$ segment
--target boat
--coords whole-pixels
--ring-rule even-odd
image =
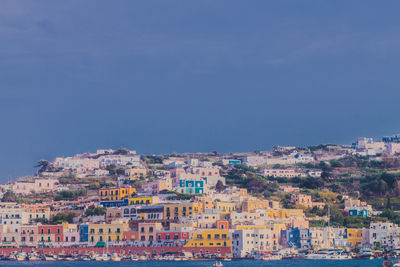
[[[369,249],[361,249],[360,252],[359,252],[357,257],[363,259],[373,259],[375,255],[374,251],[373,251]]]
[[[138,259],[138,260],[142,261],[146,261],[147,260],[147,256],[145,255],[140,255]]]
[[[348,254],[343,252],[344,251],[332,251],[327,255],[325,259],[330,260],[348,260],[352,259],[351,255]]]
[[[81,255],[80,254],[79,260],[82,261],[91,261],[92,260],[90,256],[85,254]]]
[[[31,261],[36,261],[40,260],[40,255],[35,252],[32,252],[28,254],[28,260]]]
[[[328,257],[329,251],[327,250],[319,250],[321,251],[317,251],[313,253],[306,254],[304,258],[306,259],[313,260],[317,260],[326,259],[327,255]]]
[[[121,261],[121,258],[117,253],[113,252],[111,256],[111,261],[117,262]]]
[[[222,267],[223,265],[220,261],[216,261],[213,265],[215,267]]]
[[[232,261],[232,259],[230,258],[224,258],[223,261]]]
[[[111,257],[107,254],[98,254],[100,255],[96,255],[94,259],[96,260],[94,261],[110,261],[111,259]]]
[[[316,260],[322,260],[320,259],[329,260],[348,260],[352,259],[351,255],[350,255],[346,253],[342,250],[319,250],[319,251],[305,255],[305,259]]]
[[[43,257],[45,261],[56,261],[57,260],[57,256],[51,255],[44,255]]]
[[[282,260],[282,255],[276,254],[267,254],[263,255],[260,259],[265,261],[278,260]]]
[[[25,252],[21,251],[20,253],[19,251],[16,255],[16,260],[19,261],[25,261],[27,257],[27,254]]]
[[[70,255],[67,256],[63,259],[66,261],[75,261],[76,259],[74,256]]]
[[[16,254],[17,253],[13,252],[9,255],[7,255],[9,256],[5,258],[8,260],[12,260],[10,261],[18,260],[16,258]]]

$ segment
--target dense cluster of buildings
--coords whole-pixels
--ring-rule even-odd
[[[250,195],[246,189],[227,185],[222,166],[232,166],[243,164],[257,168],[258,174],[267,178],[321,177],[322,170],[316,169],[303,169],[295,164],[315,162],[322,159],[333,159],[356,153],[372,154],[385,153],[394,154],[400,152],[398,143],[389,138],[377,143],[368,138],[359,138],[353,147],[329,148],[322,154],[300,151],[293,147],[275,147],[274,151],[225,155],[218,154],[158,157],[154,162],[142,158],[133,151],[116,152],[112,150],[100,150],[92,154],[88,153],[65,158],[56,158],[49,170],[45,169],[37,177],[25,178],[2,185],[1,190],[3,195],[10,191],[21,197],[29,198],[32,194],[43,195],[88,188],[86,182],[78,183],[59,182],[62,177],[71,177],[75,179],[91,179],[109,182],[100,188],[88,190],[87,195],[70,200],[56,201],[46,197],[32,203],[0,202],[0,247],[114,247],[118,246],[144,248],[151,252],[173,247],[199,255],[217,254],[238,257],[250,257],[258,253],[286,248],[309,249],[340,248],[346,249],[379,246],[387,249],[400,248],[400,227],[390,222],[371,223],[369,228],[310,227],[311,218],[305,216],[304,210],[313,208],[324,209],[326,203],[313,200],[311,196],[290,185],[281,186],[282,193],[289,195],[290,203],[296,208],[286,209],[279,201]],[[344,201],[344,210],[348,216],[369,217],[373,211],[370,204],[348,197]],[[70,219],[53,220],[61,214],[73,214]],[[111,176],[110,165],[119,170]]]

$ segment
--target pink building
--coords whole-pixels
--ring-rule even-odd
[[[24,225],[20,227],[21,245],[24,246],[36,246],[37,242],[38,230],[38,226],[36,225]]]
[[[164,179],[153,181],[149,183],[142,186],[142,189],[146,192],[152,193],[155,194],[159,194],[160,191],[167,190],[172,190],[172,181],[169,177],[168,179]]]
[[[78,226],[79,225],[75,224],[64,223],[63,228],[63,233],[64,243],[66,243],[66,245],[70,245],[75,244],[79,242],[79,233]]]
[[[156,231],[158,231],[162,229],[162,227],[161,223],[139,223],[138,226],[139,237],[139,241],[155,241],[156,239]]]
[[[292,194],[291,197],[291,202],[297,205],[300,205],[309,208],[317,207],[322,209],[325,205],[325,203],[319,202],[313,202],[311,197],[310,195],[300,194]]]
[[[49,192],[54,190],[56,184],[58,184],[58,181],[53,179],[34,179],[36,180],[23,182],[24,181],[17,181],[13,184],[11,186],[12,191],[13,191],[18,194],[26,194],[24,195],[30,194],[33,192]]]

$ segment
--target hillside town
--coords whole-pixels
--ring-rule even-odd
[[[352,145],[336,145],[332,144],[304,147],[275,146],[271,151],[221,154],[217,152],[155,155],[140,155],[126,148],[98,150],[94,153],[87,153],[38,161],[36,174],[31,177],[23,177],[0,186],[0,254],[2,259],[33,260],[40,258],[51,260],[62,258],[90,260],[131,260],[164,259],[180,260],[195,259],[271,259],[294,258],[324,259],[373,258],[386,253],[397,253],[400,249],[400,182],[400,135],[393,135],[376,142],[371,138],[358,138]]]

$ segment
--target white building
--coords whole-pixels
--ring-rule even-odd
[[[257,166],[267,164],[267,161],[265,157],[261,156],[245,156],[242,161],[244,163],[250,166]]]
[[[383,222],[379,222],[377,223],[372,223],[370,224],[369,233],[369,244],[373,247],[377,245],[379,243],[382,248],[387,248],[391,249],[396,248],[400,248],[400,228],[396,225],[392,223]]]
[[[399,154],[400,152],[400,143],[386,143],[386,152],[392,155],[397,154]]]
[[[235,230],[232,235],[232,253],[234,257],[249,257],[253,255],[258,252],[277,250],[279,245],[278,244],[278,237],[275,231],[268,229],[261,229],[256,228],[252,229],[247,229]]]
[[[296,169],[290,168],[286,169],[282,169],[266,168],[267,169],[263,169],[261,172],[262,175],[268,177],[268,176],[277,177],[282,177],[291,178],[296,177],[305,176],[305,174],[297,171]]]

